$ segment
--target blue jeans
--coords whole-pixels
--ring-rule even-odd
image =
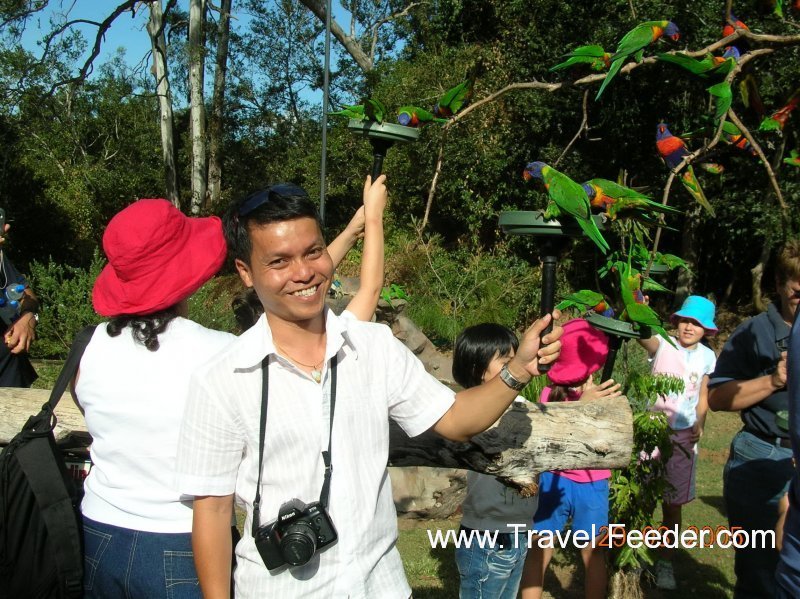
[[[527,552],[527,529],[517,533],[508,535],[512,538],[516,537],[516,543],[511,543],[502,548],[481,548],[473,541],[470,548],[460,547],[455,548],[455,558],[460,576],[460,599],[516,599],[518,589]]]
[[[195,568],[190,533],[155,533],[132,530],[97,522],[83,517],[83,535],[85,548],[84,569],[84,598],[169,599],[201,599],[202,596]]]
[[[723,491],[730,528],[739,527],[743,530],[774,530],[777,521],[779,500],[787,491],[793,472],[791,449],[772,444],[745,431],[741,431],[732,439],[729,458],[725,466]],[[773,598],[776,592],[775,573],[780,553],[775,549],[754,547],[735,550],[735,564],[736,582],[734,593],[735,599]]]

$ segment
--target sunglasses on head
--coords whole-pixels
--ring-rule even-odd
[[[250,195],[242,204],[239,208],[237,214],[240,218],[246,216],[270,200],[273,195],[280,196],[293,196],[308,197],[307,192],[300,187],[290,183],[283,183],[271,186],[267,189],[256,192]]]

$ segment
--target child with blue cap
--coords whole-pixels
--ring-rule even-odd
[[[652,361],[652,373],[674,375],[684,380],[684,392],[659,396],[651,409],[666,413],[671,430],[672,455],[666,465],[665,477],[667,484],[662,503],[663,515],[663,526],[673,530],[681,525],[681,510],[683,505],[693,500],[695,496],[695,475],[697,459],[697,444],[703,432],[708,405],[707,401],[709,376],[715,368],[716,357],[713,351],[701,342],[704,337],[715,335],[719,330],[714,322],[715,308],[713,303],[705,297],[694,295],[687,297],[680,309],[670,316],[671,323],[677,328],[677,335],[673,337],[674,347],[658,335],[638,341],[647,350]],[[676,584],[672,564],[674,549],[662,547],[656,566],[656,586],[662,589],[675,590]]]

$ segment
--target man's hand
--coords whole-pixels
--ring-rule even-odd
[[[554,310],[552,314],[548,314],[534,322],[525,332],[521,340],[517,352],[508,365],[509,371],[516,377],[524,372],[529,376],[519,376],[519,381],[530,377],[540,375],[539,364],[552,364],[560,355],[561,343],[560,338],[563,333],[563,328],[556,324],[550,333],[540,338],[543,331],[552,320],[560,317],[560,311]]]
[[[773,387],[777,390],[785,388],[787,383],[787,352],[781,352],[781,356],[776,366],[775,371],[770,376],[770,381]]]
[[[363,202],[365,210],[365,219],[375,218],[382,219],[384,210],[388,199],[388,191],[385,184],[386,180],[386,175],[382,174],[372,183],[370,175],[368,175],[365,181],[363,196]]]
[[[690,441],[693,443],[698,443],[703,434],[704,430],[704,423],[698,420],[697,419],[691,428],[691,434]]]
[[[36,337],[35,333],[36,321],[33,314],[29,311],[20,316],[20,318],[12,324],[6,332],[4,340],[6,345],[12,354],[20,354],[29,351],[31,345]]]

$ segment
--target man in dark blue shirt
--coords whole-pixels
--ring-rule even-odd
[[[740,325],[725,344],[710,379],[708,403],[712,410],[739,411],[744,427],[732,440],[729,457],[724,470],[723,492],[730,526],[746,531],[751,539],[753,530],[775,531],[781,514],[781,506],[793,473],[791,444],[788,432],[779,427],[776,421],[777,414],[788,409],[788,393],[786,387],[786,352],[791,326],[800,298],[800,239],[787,243],[777,257],[775,272],[777,298],[765,312]],[[734,598],[773,598],[776,590],[775,573],[779,555],[777,548],[749,547],[736,550],[735,559],[736,584]]]
[[[797,467],[800,462],[800,318],[795,317],[790,338],[787,367],[789,413],[790,430],[795,469],[789,492],[789,510],[784,527],[784,535],[777,572],[778,591],[775,596],[780,599],[791,599],[800,596],[800,472]]]

